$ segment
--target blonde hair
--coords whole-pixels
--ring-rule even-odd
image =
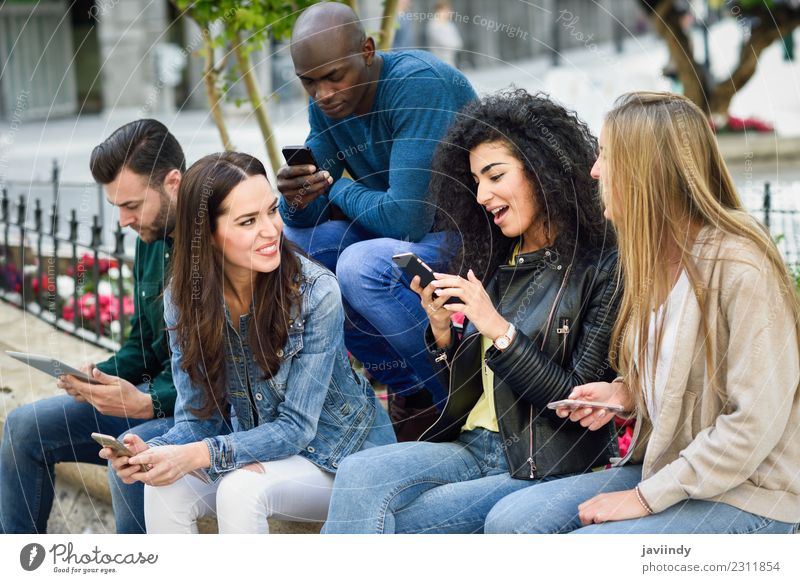
[[[608,192],[603,194],[608,199],[617,231],[621,272],[624,276],[624,293],[611,341],[611,364],[623,375],[640,411],[644,414],[641,371],[637,364],[646,362],[651,315],[666,300],[673,285],[669,257],[680,253],[680,265],[685,271],[701,309],[708,374],[714,387],[716,379],[713,338],[708,329],[709,316],[691,249],[698,228],[710,225],[724,232],[743,237],[757,246],[789,291],[786,295],[791,303],[796,322],[800,321],[800,302],[787,268],[769,235],[744,209],[705,115],[695,104],[680,95],[656,92],[632,92],[619,97],[604,123],[604,153]],[[654,348],[649,374],[654,378],[663,327],[656,323]]]

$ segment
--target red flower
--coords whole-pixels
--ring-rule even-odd
[[[105,327],[115,320],[119,320],[120,316],[119,300],[116,296],[106,295],[101,295],[99,298],[99,315],[101,324]],[[95,297],[93,293],[85,293],[78,299],[78,310],[82,319],[91,321],[95,319],[98,308]],[[75,317],[75,312],[73,304],[73,299],[69,298],[63,310],[63,318],[68,321],[73,321]],[[123,312],[125,316],[132,316],[134,312],[134,303],[132,298],[128,297],[123,297]]]
[[[41,282],[41,288],[45,290],[49,293],[55,293],[55,287],[54,282],[51,282],[47,276],[43,274]],[[31,281],[31,287],[34,294],[38,294],[40,290],[40,282],[38,278],[34,277]]]
[[[624,433],[618,436],[618,441],[620,453],[621,458],[626,456],[630,447],[633,435],[633,427],[629,424],[625,429]]]

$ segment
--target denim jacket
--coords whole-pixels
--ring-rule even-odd
[[[303,257],[299,257],[302,268],[300,316],[292,321],[287,342],[281,351],[283,361],[276,374],[266,380],[246,341],[250,315],[241,316],[238,327],[233,327],[226,307],[226,369],[227,397],[236,420],[235,430],[231,430],[231,411],[217,411],[210,419],[200,419],[192,411],[203,403],[204,390],[194,385],[182,367],[182,355],[174,328],[177,320],[177,309],[171,300],[171,289],[165,292],[165,320],[169,330],[173,377],[177,391],[174,427],[164,435],[147,442],[152,446],[204,441],[210,450],[211,464],[207,472],[212,481],[226,473],[254,462],[262,462],[300,455],[326,471],[335,472],[341,459],[359,450],[372,427],[379,405],[369,382],[353,371],[344,345],[343,328],[344,315],[340,293],[335,276],[326,269]]]

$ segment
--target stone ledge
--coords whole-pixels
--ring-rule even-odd
[[[763,133],[749,132],[741,133],[718,134],[717,139],[721,153],[727,163],[739,163],[749,161],[766,161],[779,159],[784,161],[800,159],[800,137],[795,136],[789,137],[781,137],[774,133]]]
[[[110,489],[107,482],[105,466],[82,463],[62,463],[56,465],[56,478],[81,489],[92,499],[109,506],[111,505]],[[307,523],[275,520],[269,520],[269,529],[271,534],[318,534],[322,526],[322,523],[311,522]],[[198,523],[198,528],[201,534],[212,534],[217,533],[217,524],[215,518],[203,518]],[[114,528],[110,528],[108,532],[114,532]]]

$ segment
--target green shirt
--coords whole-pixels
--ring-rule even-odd
[[[148,383],[153,403],[154,418],[172,416],[176,397],[176,390],[172,379],[171,362],[163,315],[163,289],[172,247],[172,238],[148,243],[136,239],[136,253],[133,266],[134,288],[134,314],[132,318],[130,335],[116,354],[97,366],[102,372],[120,377],[136,385]]]

